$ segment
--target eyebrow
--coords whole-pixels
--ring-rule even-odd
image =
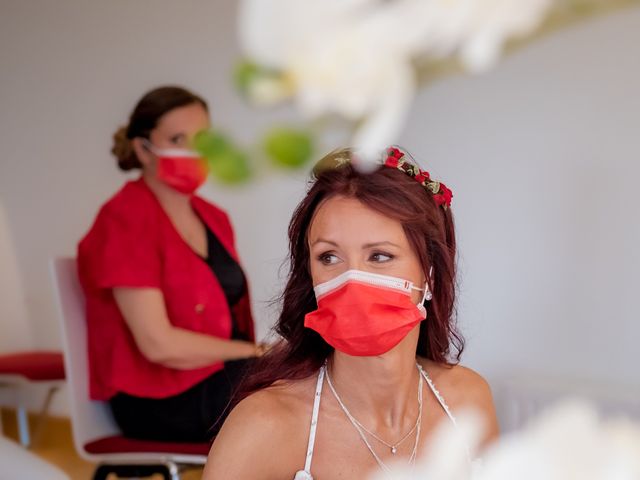
[[[378,242],[374,242],[368,243],[363,245],[363,248],[367,249],[381,246],[386,245],[395,247],[400,249],[400,246],[392,242],[388,241],[380,241]],[[314,246],[319,243],[326,243],[338,247],[338,244],[335,242],[327,239],[317,238],[310,246]]]
[[[323,238],[319,238],[310,244],[313,246],[319,243],[325,243],[330,244],[337,247],[338,245],[337,243],[330,240],[322,239]]]
[[[392,242],[388,241],[379,241],[381,242],[376,242],[368,243],[363,245],[364,248],[371,248],[380,246],[384,245],[393,246],[399,248],[400,248],[400,246]]]

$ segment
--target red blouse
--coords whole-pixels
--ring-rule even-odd
[[[91,229],[78,245],[78,265],[80,280],[86,296],[86,311],[88,326],[88,347],[90,378],[90,397],[99,400],[107,400],[119,392],[147,398],[162,398],[181,393],[223,367],[223,363],[216,363],[209,366],[191,370],[172,369],[147,360],[138,348],[113,296],[113,287],[145,287],[156,288],[162,291],[169,319],[174,326],[226,339],[230,339],[232,328],[232,316],[222,288],[209,266],[188,245],[180,236],[154,195],[143,180],[139,179],[128,183],[102,207]],[[194,195],[191,201],[193,209],[216,236],[234,259],[238,260],[234,244],[233,230],[226,214],[222,210]],[[249,341],[255,340],[248,291],[242,299],[232,308],[238,331]]]

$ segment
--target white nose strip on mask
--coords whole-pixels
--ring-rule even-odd
[[[194,158],[199,158],[202,156],[197,152],[189,149],[179,148],[161,148],[157,147],[148,141],[144,141],[146,148],[156,156],[171,157]]]
[[[425,291],[423,302],[431,294],[427,289],[419,288],[414,286],[413,282],[401,278],[352,269],[347,271],[328,281],[317,285],[314,289],[315,294],[317,298],[321,297],[340,287],[345,283],[349,281],[354,281],[376,286],[388,288],[400,291],[405,293],[410,294],[412,290]]]

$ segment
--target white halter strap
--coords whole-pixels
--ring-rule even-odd
[[[456,420],[445,401],[440,392],[438,391],[433,382],[425,370],[420,366],[419,367],[420,373],[422,374],[432,392],[440,404],[447,415],[455,426],[457,426]]]
[[[318,377],[315,395],[309,436],[308,446],[305,461],[304,471],[310,474],[310,470],[311,466],[314,448],[319,410],[321,396],[323,385],[325,370],[324,366],[320,368]]]
[[[297,472],[294,480],[312,480],[311,471],[311,467],[315,443],[316,432],[318,420],[320,401],[322,392],[326,366],[324,364],[319,370],[315,394],[307,450],[304,469]],[[456,420],[442,396],[425,370],[419,367],[420,372],[430,389],[445,412],[454,425],[457,425]]]

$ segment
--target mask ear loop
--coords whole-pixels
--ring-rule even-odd
[[[145,149],[149,152],[157,156],[157,153],[156,148],[148,139],[144,138],[142,138],[142,144]]]
[[[417,287],[411,287],[417,290],[421,290],[424,291],[423,296],[421,300],[417,305],[417,307],[424,316],[427,317],[427,313],[425,305],[424,306],[425,302],[431,301],[433,297],[432,293],[429,287],[429,282],[425,281],[425,285],[423,289],[415,288]],[[433,271],[433,267],[430,267],[429,273],[429,277],[431,280]]]
[[[425,292],[423,300],[423,302],[432,300],[433,296],[433,295],[430,289],[429,284],[432,283],[428,281],[426,282],[425,283]],[[433,279],[433,266],[431,266],[429,272],[429,280],[432,281]]]

